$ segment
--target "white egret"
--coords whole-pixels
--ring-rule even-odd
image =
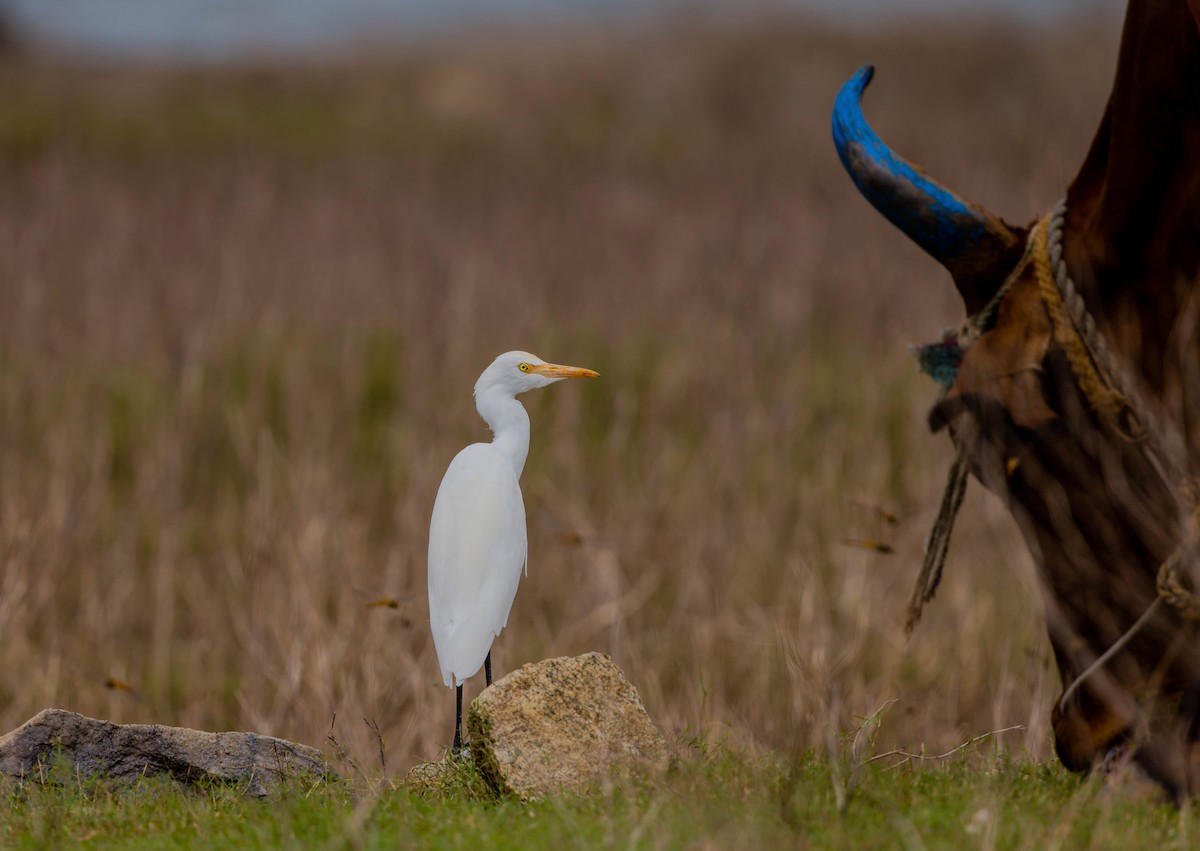
[[[527,555],[527,533],[523,501],[518,482],[529,450],[530,420],[516,395],[571,377],[598,377],[594,370],[548,363],[528,352],[514,351],[499,355],[477,380],[474,391],[477,410],[493,432],[492,443],[475,443],[461,450],[450,464],[438,490],[431,519],[428,558],[430,623],[445,685],[456,687],[456,719],[453,752],[461,750],[462,684],[484,665],[487,686],[491,684],[491,644],[505,627]]]

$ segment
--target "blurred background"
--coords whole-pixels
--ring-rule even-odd
[[[434,38],[501,28],[614,25],[642,26],[704,18],[754,20],[770,15],[803,16],[808,20],[864,30],[912,28],[915,17],[927,23],[972,19],[1032,26],[1059,26],[1081,16],[1116,16],[1124,6],[1117,0],[820,0],[163,0],[5,0],[10,27],[36,42],[118,60],[149,56],[176,59],[231,60],[269,53],[299,56],[390,44],[415,46]]]
[[[1004,744],[1040,759],[1050,755],[1048,709],[1058,692],[1030,559],[1004,507],[974,484],[955,533],[944,585],[911,640],[903,616],[952,453],[923,423],[936,391],[906,350],[963,319],[950,278],[870,209],[843,173],[829,138],[829,113],[838,87],[864,62],[879,68],[865,108],[883,137],[962,194],[1023,225],[1063,195],[1100,119],[1115,64],[1120,8],[1071,0],[853,0],[721,5],[588,0],[277,0],[11,0],[0,6],[0,726],[7,730],[49,705],[111,719],[263,732],[321,745],[329,732],[368,769],[378,770],[370,718],[383,730],[391,773],[438,755],[452,737],[453,694],[441,685],[426,618],[425,552],[428,518],[441,473],[461,446],[488,437],[470,398],[476,376],[497,353],[516,347],[599,370],[604,378],[529,396],[534,438],[523,482],[530,527],[530,570],[494,656],[499,675],[531,660],[592,650],[609,652],[640,689],[652,715],[682,751],[703,742],[784,754],[825,747],[888,702],[878,746],[944,750],[987,730],[1023,724]]]

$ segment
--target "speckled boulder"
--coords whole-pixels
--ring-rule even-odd
[[[631,771],[660,772],[668,766],[666,742],[651,721],[635,688],[608,656],[595,652],[572,658],[562,657],[526,665],[485,689],[470,705],[467,723],[472,755],[482,774],[497,788],[529,800],[558,792],[579,792],[596,786],[610,776]]]
[[[46,709],[0,739],[0,772],[15,779],[38,781],[64,768],[73,776],[127,779],[166,774],[182,782],[212,781],[242,785],[247,795],[264,798],[285,783],[337,778],[319,751],[308,746],[246,732],[211,732],[157,725],[119,725],[58,709]]]

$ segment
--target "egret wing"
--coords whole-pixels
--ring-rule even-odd
[[[526,515],[516,475],[510,464],[491,444],[474,444],[461,451],[451,463],[439,488],[431,520],[428,570],[431,625],[445,684],[451,685],[453,676],[460,683],[479,671],[494,639],[506,625],[527,553]]]

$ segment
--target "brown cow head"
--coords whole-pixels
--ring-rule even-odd
[[[1183,0],[1132,0],[1113,96],[1085,166],[1069,191],[1063,255],[1100,328],[1147,397],[1145,407],[1167,424],[1177,469],[1170,471],[1148,447],[1136,416],[1102,417],[1079,385],[1043,300],[1033,266],[1022,262],[1030,229],[1015,227],[954,195],[888,149],[866,122],[859,102],[873,70],[864,67],[842,88],[833,113],[833,135],[841,160],[867,200],[950,271],[969,315],[977,314],[1010,281],[981,335],[965,353],[952,383],[931,414],[931,427],[948,430],[976,478],[1008,503],[1041,570],[1049,633],[1066,692],[1052,711],[1057,750],[1068,768],[1087,771],[1115,746],[1130,743],[1141,765],[1176,796],[1200,791],[1200,638],[1196,627],[1158,599],[1155,582],[1159,568],[1187,534],[1191,507],[1180,486],[1200,460],[1200,386],[1188,385],[1200,372],[1200,98],[1200,31]],[[1076,679],[1155,605],[1118,653],[1074,688]]]

